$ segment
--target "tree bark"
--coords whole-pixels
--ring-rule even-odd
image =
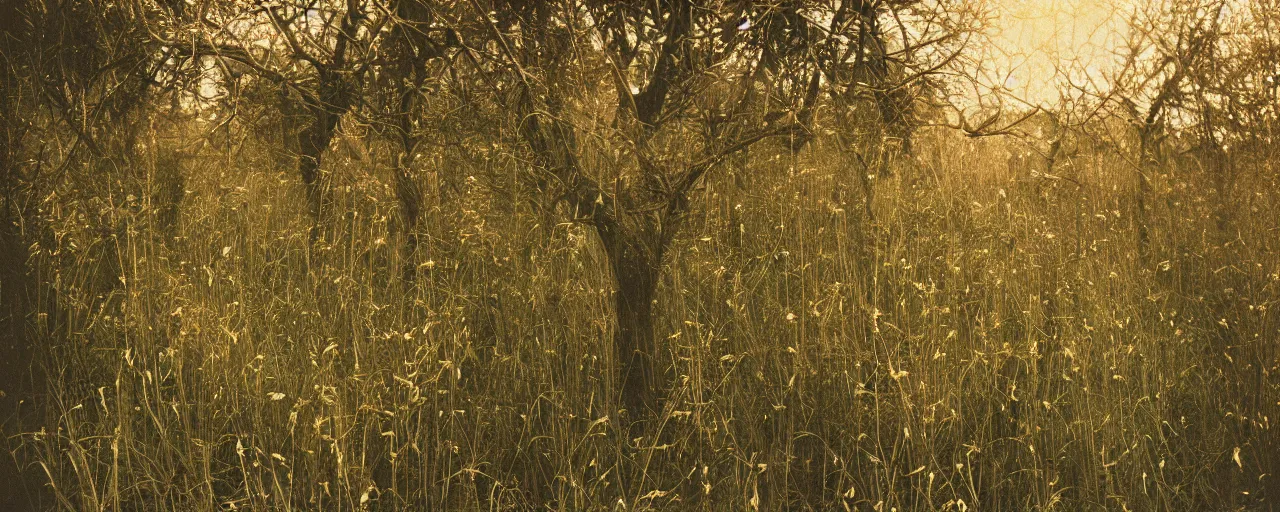
[[[400,218],[403,237],[402,256],[402,281],[411,285],[415,280],[417,269],[414,257],[418,248],[417,228],[421,215],[421,189],[413,176],[413,165],[416,158],[419,136],[414,133],[413,116],[417,89],[421,87],[423,76],[416,69],[424,63],[419,62],[408,66],[409,70],[401,72],[406,76],[413,76],[414,84],[413,89],[405,88],[398,91],[399,99],[397,103],[396,124],[401,144],[401,152],[396,162],[394,188],[400,207]]]
[[[395,26],[388,47],[393,59],[389,69],[394,85],[392,89],[398,97],[394,114],[396,130],[400,138],[401,152],[396,162],[394,188],[400,207],[399,212],[403,237],[402,254],[402,280],[407,284],[412,284],[416,278],[417,268],[415,258],[418,246],[417,229],[421,215],[422,190],[414,178],[413,169],[421,136],[416,133],[414,122],[416,99],[427,77],[425,68],[430,61],[444,56],[444,50],[429,37],[423,28],[433,23],[434,14],[428,4],[417,0],[398,0],[392,5],[400,20]],[[445,46],[458,46],[457,35],[449,29]]]
[[[0,265],[0,432],[5,440],[21,431],[21,403],[29,394],[29,368],[32,352],[28,337],[24,335],[26,319],[29,314],[30,304],[26,297],[29,287],[28,276],[25,271],[27,253],[26,246],[21,239],[11,198],[11,183],[5,183],[6,195],[0,208]],[[0,443],[6,450],[0,457],[0,508],[17,507],[20,494],[25,492],[20,479],[20,471],[13,458],[8,456],[7,443]],[[4,167],[6,175],[12,172],[10,168]],[[11,177],[5,176],[7,182]],[[0,162],[7,166],[8,162]]]
[[[314,222],[310,232],[310,241],[314,244],[319,238],[324,211],[328,201],[325,181],[320,172],[322,156],[329,146],[341,117],[351,109],[355,88],[361,79],[358,75],[364,71],[353,72],[348,66],[347,51],[358,31],[359,21],[365,17],[356,0],[347,0],[347,11],[343,16],[331,60],[327,63],[311,62],[317,72],[318,83],[315,98],[310,98],[306,106],[312,118],[299,137],[299,171],[305,187],[309,212]]]
[[[26,383],[32,350],[29,339],[24,334],[30,306],[27,296],[30,285],[27,269],[28,245],[22,240],[16,201],[19,181],[18,160],[22,142],[22,128],[17,117],[18,76],[16,63],[8,62],[0,70],[0,111],[0,177],[0,284],[0,440],[5,452],[0,453],[0,509],[13,510],[31,506],[22,482],[22,473],[14,458],[9,456],[7,440],[21,430],[21,402],[28,394]],[[0,3],[0,53],[16,59],[25,35],[21,22],[19,2]]]
[[[641,420],[652,417],[659,410],[658,399],[660,392],[656,369],[658,351],[654,334],[653,313],[653,302],[661,269],[661,257],[665,244],[659,239],[639,233],[620,230],[618,225],[597,226],[597,230],[604,244],[616,285],[615,302],[617,327],[614,338],[615,358],[621,405],[626,409],[634,432]]]
[[[331,141],[342,113],[346,110],[345,106],[339,111],[331,110],[329,105],[311,106],[314,117],[299,137],[299,172],[304,184],[308,208],[313,224],[310,233],[311,243],[318,241],[321,221],[326,201],[323,181],[320,174],[321,163],[323,154],[327,149]]]
[[[1152,129],[1152,125],[1148,124],[1142,128],[1140,135],[1140,153],[1139,167],[1137,173],[1137,185],[1135,201],[1135,219],[1137,239],[1137,251],[1140,262],[1145,265],[1151,260],[1150,238],[1146,202],[1150,193],[1151,187],[1147,173],[1155,168],[1156,160]]]
[[[418,248],[417,227],[421,214],[421,191],[412,174],[413,153],[414,149],[413,145],[406,143],[404,151],[398,159],[395,174],[395,190],[400,206],[400,214],[404,239],[403,247],[402,280],[410,284],[414,282],[417,270],[414,256]]]

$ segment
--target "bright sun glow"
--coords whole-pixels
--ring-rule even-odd
[[[1104,72],[1116,61],[1116,51],[1123,38],[1121,30],[1127,10],[1121,3],[1105,0],[1074,0],[1058,1],[1036,0],[997,0],[993,6],[998,17],[992,35],[996,47],[998,78],[1010,91],[1033,103],[1051,102],[1057,99],[1057,88],[1054,82],[1069,73],[1076,78],[1086,73],[1095,77]]]

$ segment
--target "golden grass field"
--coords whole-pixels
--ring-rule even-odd
[[[1274,0],[0,0],[0,512],[445,511],[1064,511],[1280,511],[1280,6]]]
[[[299,186],[248,139],[238,153],[214,147],[186,162],[153,160],[133,170],[144,196],[103,194],[97,221],[52,216],[58,240],[32,257],[55,268],[60,299],[85,328],[46,348],[47,408],[40,430],[11,439],[13,454],[40,475],[57,508],[76,510],[1046,510],[1265,510],[1280,500],[1276,305],[1280,284],[1275,183],[1258,182],[1229,203],[1216,202],[1193,169],[1168,166],[1153,178],[1150,262],[1137,256],[1131,206],[1132,171],[1114,158],[1078,157],[1053,177],[1033,173],[1016,143],[937,135],[914,162],[875,180],[870,208],[848,161],[821,144],[798,154],[747,160],[751,173],[725,171],[695,194],[696,212],[671,251],[655,303],[667,390],[659,419],[638,439],[611,420],[610,274],[597,241],[584,227],[535,210],[500,184],[515,163],[484,153],[447,152],[431,162],[416,285],[402,283],[389,171],[376,160],[334,149],[336,211],[322,240],[310,249]],[[163,226],[166,185],[182,172],[185,197]],[[1223,232],[1214,212],[1232,211]],[[97,237],[90,223],[114,230]]]

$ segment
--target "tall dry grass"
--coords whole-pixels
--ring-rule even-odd
[[[743,168],[713,176],[697,199],[701,205],[669,258],[657,300],[669,390],[658,426],[637,440],[611,421],[611,277],[594,233],[534,207],[508,183],[520,163],[492,155],[445,153],[429,164],[417,286],[401,284],[394,194],[386,165],[338,150],[330,157],[335,205],[322,243],[310,248],[300,186],[251,140],[238,151],[210,149],[193,159],[140,158],[117,186],[47,215],[49,234],[33,262],[56,277],[57,321],[38,365],[46,378],[44,428],[11,440],[17,458],[45,475],[51,507],[68,510],[1065,510],[1266,510],[1280,501],[1280,438],[1272,426],[1280,399],[1274,307],[1280,283],[1275,182],[1239,187],[1230,202],[1214,201],[1205,176],[1171,164],[1156,178],[1151,222],[1155,262],[1136,257],[1131,171],[1117,158],[1075,158],[1055,179],[1008,163],[1009,142],[932,139],[937,155],[876,180],[874,204],[866,209],[852,163],[822,143],[796,156],[758,151]],[[1236,212],[1225,231],[1214,220],[1223,207]]]

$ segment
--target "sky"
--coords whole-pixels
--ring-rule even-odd
[[[1057,99],[1057,90],[1053,83],[1057,62],[1078,60],[1082,67],[1095,75],[1106,71],[1116,60],[1115,53],[1121,39],[1126,10],[1118,0],[991,0],[996,16],[991,36],[996,47],[995,67],[1001,70],[991,81],[1001,82],[1015,94],[1032,103],[1046,103]]]

